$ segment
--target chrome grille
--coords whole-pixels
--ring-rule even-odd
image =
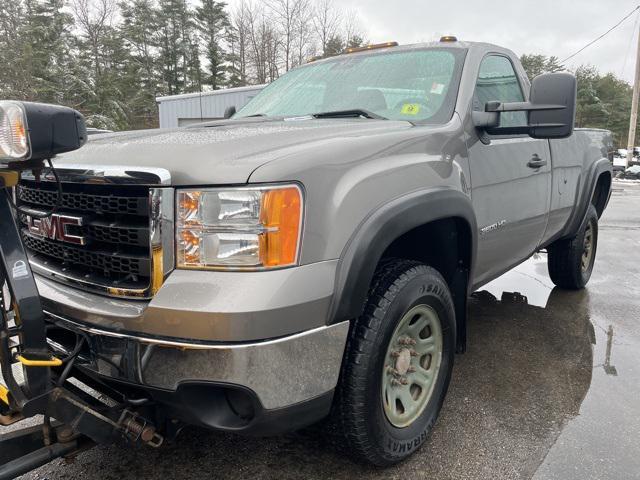
[[[163,265],[152,253],[151,228],[157,229],[157,219],[153,218],[158,207],[154,207],[155,192],[168,189],[155,189],[144,186],[83,183],[63,183],[63,201],[56,214],[82,218],[81,225],[69,225],[72,234],[83,238],[84,245],[70,243],[56,238],[49,238],[30,230],[26,215],[19,215],[24,243],[35,271],[61,281],[69,281],[105,293],[118,296],[149,297],[153,292],[153,283],[158,281],[154,273],[154,259],[161,269],[160,280],[171,265]],[[16,197],[22,209],[47,212],[56,204],[57,194],[55,183],[50,181],[38,181],[23,178],[17,188]]]

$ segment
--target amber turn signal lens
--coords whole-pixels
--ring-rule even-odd
[[[185,262],[190,263],[197,263],[199,260],[200,238],[191,231],[189,230],[184,230],[180,232],[183,248],[183,254]]]
[[[300,236],[302,213],[302,204],[300,188],[294,187],[287,187],[267,191],[263,194],[260,217],[261,223],[265,228],[265,232],[261,237],[260,255],[262,264],[268,267],[293,265],[297,260]]]

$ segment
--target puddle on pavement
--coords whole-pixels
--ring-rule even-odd
[[[427,450],[434,459],[428,466],[434,478],[463,478],[470,463],[477,465],[476,478],[495,476],[496,471],[511,471],[513,476],[505,478],[530,478],[539,466],[567,423],[578,415],[592,380],[594,331],[590,318],[589,295],[588,290],[568,291],[556,288],[547,275],[546,255],[540,254],[482,288],[471,296],[467,354],[458,356],[449,393],[439,421]],[[461,452],[464,452],[465,463],[459,463]]]
[[[526,262],[483,287],[480,291],[486,291],[492,294],[500,301],[505,293],[507,299],[515,294],[519,294],[524,296],[526,301],[529,305],[545,308],[550,295],[555,286],[547,275],[547,259],[546,254],[535,254],[530,260]]]

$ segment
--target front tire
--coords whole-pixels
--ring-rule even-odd
[[[569,289],[581,289],[585,287],[591,276],[596,257],[598,234],[598,215],[594,206],[590,204],[584,224],[573,238],[555,241],[548,249],[548,269],[551,280],[559,287]]]
[[[381,265],[375,275],[363,315],[355,321],[348,341],[337,401],[337,418],[349,451],[360,459],[378,466],[388,466],[402,461],[418,449],[426,440],[437,418],[449,385],[455,352],[455,316],[452,298],[446,282],[436,270],[418,262],[394,259]]]

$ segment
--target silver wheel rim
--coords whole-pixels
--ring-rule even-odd
[[[581,261],[581,269],[583,273],[587,272],[590,268],[591,262],[593,255],[593,248],[594,232],[590,222],[585,229],[583,244],[583,251]]]
[[[389,422],[396,427],[401,428],[409,426],[422,414],[432,395],[441,365],[443,347],[442,330],[438,314],[432,307],[422,304],[412,308],[402,317],[394,331],[386,353],[382,376],[382,399],[384,412]]]

